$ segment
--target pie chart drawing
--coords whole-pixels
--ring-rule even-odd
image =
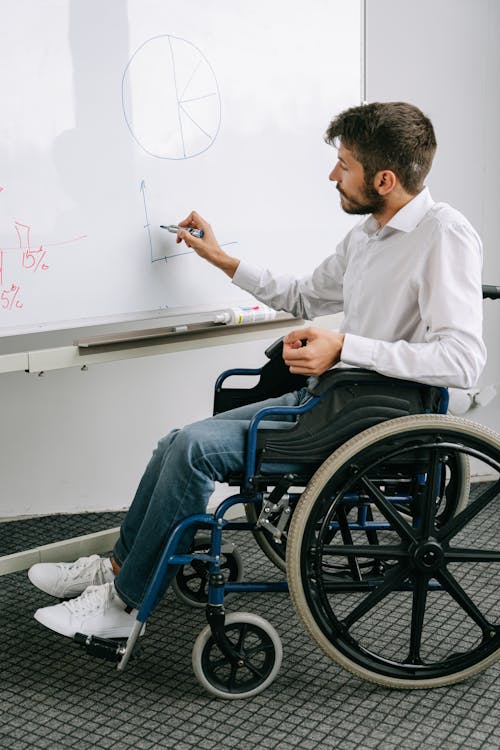
[[[179,160],[195,157],[207,150],[214,142],[219,132],[221,121],[221,98],[216,76],[208,60],[196,46],[187,40],[169,35],[160,35],[145,41],[135,52],[125,68],[122,83],[122,103],[125,120],[132,136],[139,146],[151,156],[162,159]]]

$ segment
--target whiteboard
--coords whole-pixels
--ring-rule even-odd
[[[194,208],[207,218],[229,253],[272,268],[303,274],[322,260],[353,223],[342,211],[328,176],[337,155],[322,139],[328,123],[338,111],[361,101],[361,3],[336,0],[176,0],[0,0],[2,27],[0,33],[0,103],[0,324],[3,335],[77,325],[182,309],[216,308],[250,299],[227,278],[159,227],[178,222]]]

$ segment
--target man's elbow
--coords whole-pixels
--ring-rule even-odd
[[[485,345],[481,343],[481,345],[469,348],[461,351],[455,360],[456,366],[454,369],[456,373],[456,377],[455,382],[450,382],[448,386],[465,389],[475,387],[477,384],[485,366],[487,357]]]

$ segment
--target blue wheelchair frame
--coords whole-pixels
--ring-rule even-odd
[[[278,633],[264,618],[244,612],[224,615],[225,593],[291,592],[296,611],[311,636],[333,660],[362,678],[390,688],[441,687],[473,676],[500,658],[500,623],[489,610],[491,577],[474,578],[481,601],[478,606],[460,583],[477,563],[500,563],[500,550],[468,543],[470,532],[477,532],[476,517],[500,497],[500,478],[471,491],[469,461],[471,457],[500,477],[500,436],[476,423],[445,415],[448,408],[448,390],[381,376],[369,370],[334,370],[309,386],[310,399],[296,407],[262,407],[249,422],[244,473],[226,480],[240,491],[220,503],[215,512],[186,517],[173,531],[154,572],[126,643],[77,633],[74,638],[90,653],[115,662],[121,671],[136,652],[137,641],[172,572],[177,571],[177,593],[195,606],[206,603],[207,625],[198,636],[192,652],[195,675],[208,691],[222,698],[250,697],[265,688],[275,677],[281,664],[282,648]],[[214,414],[292,392],[305,386],[305,378],[289,373],[276,341],[266,352],[269,360],[261,369],[230,369],[220,375],[215,386]],[[222,545],[223,531],[250,530],[268,558],[285,572],[284,539],[288,541],[287,582],[240,582],[236,551]],[[399,592],[410,592],[409,598],[395,599],[388,610],[399,630],[402,610],[406,612],[405,637],[398,642],[383,618],[372,649],[372,622],[356,632],[359,621],[385,598]],[[473,639],[463,640],[453,618],[443,637],[443,625],[427,607],[427,594],[436,590],[444,591],[464,619],[464,628],[475,628]],[[231,375],[261,376],[253,388],[222,388],[222,383]],[[190,553],[178,551],[190,531],[209,530],[209,540],[196,539]],[[272,429],[262,423],[268,416],[292,418],[290,430]],[[365,598],[344,610],[336,597],[345,592],[350,595],[368,591]],[[193,591],[187,583],[193,579],[191,572],[184,576],[183,566],[190,566],[208,590]],[[228,520],[226,516],[235,505],[245,505],[246,521]],[[499,299],[500,287],[483,286],[483,298]],[[301,496],[303,487],[306,495],[295,510],[288,535],[283,535],[294,504]],[[468,566],[456,576],[447,568],[450,562]],[[424,644],[424,626],[434,624],[434,630]],[[401,386],[414,389],[403,393]]]
[[[161,586],[169,567],[188,565],[196,560],[207,563],[209,572],[207,616],[214,637],[223,653],[231,659],[237,658],[236,652],[224,633],[224,597],[226,593],[288,592],[288,582],[244,582],[226,581],[221,571],[223,530],[251,530],[255,526],[249,522],[229,521],[224,518],[229,509],[239,504],[260,503],[262,499],[252,486],[257,464],[257,436],[260,423],[269,416],[286,416],[298,417],[312,410],[337,385],[333,383],[325,394],[318,396],[313,395],[302,405],[295,407],[276,406],[263,408],[254,415],[249,424],[247,450],[243,480],[240,492],[224,500],[213,513],[198,514],[185,519],[178,524],[169,538],[137,614],[136,622],[124,648],[120,649],[119,670],[124,670],[130,658],[143,627],[157,603]],[[210,553],[193,552],[184,554],[176,554],[179,543],[185,532],[191,529],[210,529]],[[366,508],[361,507],[357,521],[349,527],[365,531],[374,531],[388,529],[387,522],[374,521],[367,519]],[[216,389],[220,389],[224,380],[235,375],[259,375],[263,368],[253,369],[234,368],[223,372],[217,380]],[[448,389],[440,388],[439,414],[446,414],[449,400]],[[404,495],[392,498],[393,502],[409,501]],[[351,379],[356,380],[355,373]]]

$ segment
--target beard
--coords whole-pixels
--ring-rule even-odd
[[[385,205],[385,198],[378,193],[371,185],[365,185],[361,199],[356,199],[348,195],[337,184],[336,188],[339,192],[341,196],[341,206],[344,211],[349,214],[358,215],[374,214],[381,212]]]

